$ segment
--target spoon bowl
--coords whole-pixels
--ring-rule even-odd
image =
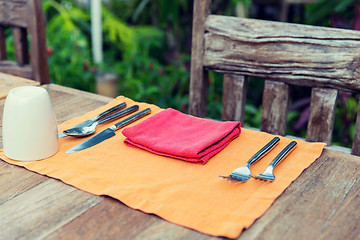
[[[100,122],[95,122],[90,125],[91,126],[82,127],[78,127],[66,130],[64,132],[66,135],[71,136],[78,137],[82,137],[87,136],[92,134],[96,131],[96,127],[99,123]]]
[[[90,126],[93,122],[97,121],[102,118],[112,113],[117,112],[117,111],[122,109],[126,107],[126,102],[123,102],[105,111],[90,119],[77,125],[71,128],[77,128],[86,126]],[[58,134],[58,138],[62,138],[68,136],[63,132],[61,132]]]

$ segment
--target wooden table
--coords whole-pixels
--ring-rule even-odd
[[[87,193],[56,180],[7,163],[0,159],[0,239],[156,239],[211,239],[215,238],[168,222],[154,215],[147,214],[130,208],[118,201],[106,196],[97,196]],[[240,239],[360,239],[360,180],[360,158],[347,154],[325,149],[321,157],[317,160],[296,179],[273,204],[268,211],[249,228],[242,233]],[[59,123],[85,113],[109,102],[109,98],[52,84],[44,86],[48,91],[52,99]],[[2,113],[5,99],[0,101],[0,112]],[[0,127],[0,146],[2,149],[1,129]],[[0,120],[1,125],[2,119],[1,113]]]
[[[40,85],[39,82],[12,75],[7,74],[0,72],[0,99],[2,99],[6,98],[7,95],[10,90],[16,87],[23,86],[38,86]]]

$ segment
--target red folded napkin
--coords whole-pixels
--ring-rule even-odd
[[[239,136],[241,131],[240,126],[240,122],[230,121],[225,122],[203,119],[194,117],[169,108],[154,115],[131,127],[125,128],[122,132],[126,138],[124,142],[127,145],[141,148],[157,154],[184,160],[191,162],[197,162],[201,164],[207,163],[211,157],[218,153],[230,143],[234,139]]]

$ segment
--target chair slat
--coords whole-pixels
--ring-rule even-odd
[[[0,26],[0,60],[6,60],[7,58],[6,48],[6,44],[5,27],[4,26]]]
[[[193,31],[192,46],[191,69],[190,74],[191,78],[190,83],[190,89],[189,96],[190,100],[189,107],[189,113],[193,115],[205,118],[206,114],[208,79],[207,73],[203,70],[203,60],[204,48],[203,50],[204,34],[196,34],[205,31],[205,21],[207,16],[210,12],[211,4],[211,0],[206,0],[204,1],[195,1],[194,4]]]
[[[12,29],[14,45],[16,59],[17,63],[21,66],[29,63],[29,52],[27,38],[27,34],[26,29],[17,27],[13,27]]]
[[[287,113],[289,98],[289,86],[285,83],[266,80],[265,82],[263,95],[261,127],[261,131],[263,131],[274,134],[283,135],[283,137],[286,133],[286,127]]]
[[[243,123],[244,119],[245,107],[247,87],[247,77],[239,75],[229,74],[224,74],[223,87],[223,95],[222,120],[226,121],[233,120],[239,121]]]
[[[357,113],[357,117],[355,127],[355,132],[353,141],[352,150],[352,154],[358,156],[360,156],[360,100],[359,102],[359,108]]]
[[[20,77],[31,79],[31,78],[33,75],[33,71],[31,66],[29,65],[20,66],[16,63],[11,61],[1,61],[0,68],[0,72],[9,74],[17,76],[22,76]]]
[[[50,83],[49,70],[47,58],[47,50],[46,41],[45,24],[44,15],[42,9],[42,1],[34,0],[28,2],[29,9],[33,9],[34,13],[28,17],[29,25],[29,29],[33,29],[29,33],[31,41],[30,45],[31,51],[31,62],[34,69],[34,79],[42,84],[46,84]]]
[[[306,141],[320,141],[328,143],[326,144],[331,144],[332,134],[335,116],[335,110],[338,90],[334,89],[314,88],[313,87],[311,97],[310,114],[308,123]]]

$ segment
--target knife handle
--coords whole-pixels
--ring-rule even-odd
[[[114,131],[115,131],[135,121],[150,113],[151,111],[151,109],[149,108],[147,108],[143,110],[123,120],[115,124],[114,123],[115,128]]]
[[[257,161],[263,157],[268,153],[269,153],[271,149],[273,149],[280,140],[280,138],[279,137],[275,137],[261,149],[251,157],[247,164],[249,165],[249,166]]]
[[[99,125],[100,124],[111,120],[125,116],[129,114],[138,110],[139,108],[139,106],[138,105],[134,105],[130,107],[114,113],[110,115],[104,117],[97,121]]]
[[[121,103],[103,112],[91,119],[91,120],[96,121],[113,112],[117,111],[117,110],[125,108],[127,104],[125,103],[127,102],[122,102],[124,103]]]

